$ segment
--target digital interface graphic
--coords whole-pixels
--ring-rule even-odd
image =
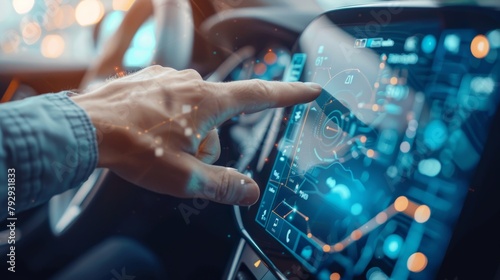
[[[440,29],[437,22],[412,24],[389,24],[374,36],[363,34],[357,26],[338,26],[317,23],[310,35],[302,37],[284,79],[310,81],[321,84],[325,90],[314,102],[295,106],[289,118],[287,129],[279,143],[277,155],[256,216],[255,221],[284,246],[310,271],[317,274],[319,279],[408,279],[433,279],[446,250],[476,167],[483,151],[492,118],[496,111],[499,99],[498,85],[499,73],[500,30],[496,29],[482,33],[471,29]]]

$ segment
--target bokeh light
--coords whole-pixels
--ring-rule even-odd
[[[113,9],[116,10],[124,11],[128,11],[132,5],[135,1],[136,0],[113,0],[112,5]]]
[[[39,40],[41,36],[42,30],[39,24],[35,21],[25,21],[21,23],[21,32],[24,42],[29,45],[33,44]]]
[[[14,30],[10,30],[2,34],[0,41],[0,45],[2,52],[6,54],[15,52],[18,50],[21,40],[20,35]]]
[[[276,63],[278,59],[277,55],[274,52],[270,51],[264,56],[264,60],[268,65],[272,65]]]
[[[83,0],[77,5],[75,13],[75,17],[77,22],[82,26],[87,26],[95,24],[100,21],[104,14],[104,6],[100,1],[96,0]]]
[[[401,212],[405,211],[407,208],[409,203],[408,199],[404,196],[400,196],[395,200],[394,205],[394,207],[396,211]]]
[[[428,262],[427,258],[424,254],[420,252],[417,252],[409,256],[407,263],[407,267],[409,271],[414,272],[420,272],[426,268]]]
[[[404,242],[402,237],[396,234],[390,234],[385,240],[383,246],[383,251],[386,256],[392,259],[396,259],[398,257],[401,250]]]
[[[329,278],[331,280],[340,280],[341,278],[340,274],[336,272],[335,272],[331,274]]]
[[[44,57],[51,58],[56,58],[60,57],[63,53],[65,49],[65,42],[63,38],[59,35],[55,34],[51,34],[53,35],[48,35],[43,38],[41,45],[41,52]]]
[[[267,70],[267,66],[263,63],[257,63],[254,67],[254,73],[259,76],[264,74]]]
[[[25,14],[31,11],[34,5],[35,1],[33,0],[13,0],[12,3],[13,7],[18,14]]]
[[[470,48],[471,52],[473,56],[479,59],[481,59],[487,56],[489,52],[490,48],[489,42],[487,37],[483,35],[479,35],[475,36],[471,43]]]
[[[47,30],[60,29],[64,29],[72,25],[75,21],[75,9],[70,5],[63,5],[57,8],[56,8],[52,15],[47,22],[46,26],[45,26]]]
[[[416,222],[420,223],[424,223],[425,222],[430,218],[431,212],[430,208],[426,205],[420,205],[416,210],[414,214],[414,218]]]

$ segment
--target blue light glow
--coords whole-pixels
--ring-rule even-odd
[[[441,163],[436,159],[430,158],[432,159],[428,159],[420,161],[418,165],[418,171],[422,174],[430,177],[434,177],[440,173],[441,169]]]
[[[392,234],[388,236],[384,242],[383,247],[384,254],[388,257],[392,259],[396,259],[400,253],[403,242],[403,241],[402,237],[396,234]]]
[[[363,208],[361,204],[357,203],[356,203],[351,206],[351,212],[352,214],[357,216],[358,215],[362,212]]]
[[[433,52],[436,46],[436,38],[432,35],[426,35],[423,39],[421,45],[422,51],[428,54]]]

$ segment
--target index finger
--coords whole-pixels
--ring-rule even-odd
[[[284,107],[291,106],[296,104],[309,102],[315,99],[320,94],[322,89],[320,85],[313,83],[291,82],[267,81],[254,79],[250,80],[221,83],[216,84],[215,89],[218,93],[214,95],[219,105],[218,117],[220,117],[219,122],[241,113],[252,113],[269,108],[278,107]]]

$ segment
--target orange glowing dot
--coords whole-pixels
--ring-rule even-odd
[[[379,83],[377,82],[375,82],[374,85],[375,88],[378,88],[379,87]]]
[[[386,216],[388,215],[384,212],[380,212],[380,213],[376,215],[375,220],[378,224],[382,224],[386,222],[388,217]]]
[[[59,35],[46,35],[42,41],[41,46],[41,52],[44,57],[51,58],[56,58],[62,55],[64,51],[65,47],[65,42],[63,38]]]
[[[344,246],[340,243],[336,243],[333,248],[336,252],[342,251],[344,248]]]
[[[305,217],[305,221],[308,221],[309,219],[309,217]]]
[[[401,212],[405,211],[408,206],[409,202],[407,198],[405,196],[401,196],[397,198],[394,203],[394,207],[396,211]]]
[[[307,237],[310,238],[312,237],[312,234],[311,233],[307,233]]]
[[[372,110],[376,112],[377,111],[379,110],[379,105],[375,104],[372,105]]]
[[[417,252],[409,256],[407,263],[407,267],[409,271],[414,272],[420,272],[426,268],[428,262],[427,258],[424,254],[420,252]]]
[[[370,158],[374,157],[375,153],[374,150],[370,149],[368,149],[366,155],[368,155],[366,156]]]
[[[361,231],[362,230],[356,229],[358,230],[354,230],[351,234],[352,235],[350,235],[352,239],[356,241],[357,240],[359,240],[362,236],[363,235]]]
[[[263,75],[267,70],[267,66],[263,63],[257,63],[254,67],[254,73],[257,75]]]
[[[479,35],[475,36],[471,43],[470,48],[471,51],[473,56],[479,59],[481,59],[487,56],[489,52],[490,48],[489,42],[486,36],[482,35]]]
[[[426,205],[421,205],[415,210],[414,217],[415,221],[419,223],[423,223],[427,221],[430,217],[431,213],[430,208]]]
[[[367,137],[363,135],[363,136],[360,137],[360,142],[362,143],[366,143],[367,139]]]
[[[272,52],[268,52],[264,57],[264,62],[268,64],[269,65],[274,65],[272,64],[276,63],[277,59],[277,55],[276,54]]]
[[[379,68],[382,69],[385,67],[385,62],[384,64],[383,62],[379,64]]]
[[[330,252],[331,248],[329,245],[325,244],[322,248],[324,252]]]
[[[340,280],[341,278],[340,274],[336,272],[335,272],[331,274],[329,279],[332,280]]]
[[[390,80],[390,84],[392,85],[396,85],[398,81],[398,78],[396,77],[392,77]]]

